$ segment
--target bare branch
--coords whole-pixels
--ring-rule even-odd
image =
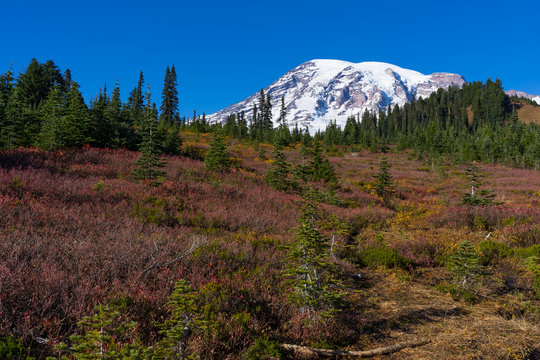
[[[371,350],[359,351],[332,350],[328,349],[319,349],[296,345],[288,344],[282,344],[281,347],[286,350],[289,351],[306,356],[321,356],[328,357],[343,356],[360,357],[358,358],[373,357],[379,355],[391,354],[392,353],[397,352],[405,348],[410,348],[422,346],[428,344],[431,340],[420,340],[418,341],[401,342],[390,346],[377,348]]]

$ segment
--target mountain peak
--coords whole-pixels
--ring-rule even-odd
[[[360,115],[367,110],[375,113],[380,109],[386,110],[387,106],[402,105],[414,98],[426,97],[438,89],[453,86],[462,86],[466,80],[460,75],[448,73],[436,73],[428,75],[384,62],[364,62],[356,63],[331,59],[314,59],[303,63],[285,74],[263,91],[271,96],[274,124],[278,120],[281,98],[284,97],[287,110],[287,123],[291,126],[297,124],[301,127],[307,126],[312,132],[326,127],[329,122],[335,120],[338,125],[344,125],[348,117]],[[246,99],[208,116],[210,122],[224,121],[229,114],[244,112],[248,120],[252,115],[253,106],[258,104],[259,96],[257,92]]]

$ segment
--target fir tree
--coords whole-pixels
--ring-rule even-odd
[[[160,332],[164,337],[156,346],[153,358],[157,360],[195,358],[188,354],[187,347],[189,338],[194,332],[206,329],[209,323],[204,317],[196,302],[197,298],[195,292],[188,282],[182,279],[178,281],[172,294],[169,298],[168,304],[171,311],[171,316],[159,327],[163,328]]]
[[[84,331],[82,335],[74,335],[70,337],[71,343],[71,347],[64,344],[55,347],[56,349],[70,354],[72,358],[79,360],[113,360],[117,359],[136,360],[148,359],[150,355],[150,351],[144,348],[139,340],[133,338],[135,328],[137,324],[134,322],[129,322],[124,319],[118,306],[110,305],[98,305],[95,309],[95,314],[83,318],[78,324],[80,328]],[[62,359],[68,359],[62,356]]]
[[[385,156],[382,156],[380,162],[379,168],[379,172],[374,176],[377,181],[375,185],[375,189],[378,196],[382,198],[385,204],[389,204],[395,192],[395,185],[393,181],[393,178],[389,171],[389,165]]]
[[[162,101],[160,109],[161,113],[160,121],[162,121],[168,124],[173,124],[178,115],[178,98],[177,83],[176,72],[173,64],[171,69],[167,66],[165,74],[164,84],[162,94]]]
[[[496,204],[493,200],[496,196],[491,189],[482,189],[484,182],[482,180],[485,176],[475,162],[473,162],[466,167],[465,174],[471,185],[471,192],[463,194],[463,198],[462,203],[467,205],[474,206],[487,206]]]
[[[2,123],[5,116],[5,111],[11,94],[15,85],[14,83],[14,79],[13,75],[12,66],[11,66],[8,72],[4,73],[5,74],[0,75],[0,127]]]
[[[122,114],[122,105],[120,97],[120,88],[117,80],[111,96],[104,110],[104,117],[107,122],[111,132],[109,135],[110,143],[107,145],[117,148],[127,145],[130,131],[131,130],[129,126],[124,120]]]
[[[323,156],[322,149],[320,142],[316,141],[314,145],[313,152],[313,158],[309,165],[309,172],[311,176],[311,181],[318,181],[322,180],[328,183],[333,183],[337,182],[337,176],[332,165],[328,159]]]
[[[90,142],[91,138],[89,135],[91,130],[88,109],[80,92],[78,84],[76,82],[72,82],[67,97],[65,110],[62,122],[62,128],[63,138],[61,142],[64,147],[75,147],[84,145]]]
[[[141,70],[139,77],[137,85],[131,92],[128,98],[128,105],[130,122],[135,126],[139,126],[139,122],[140,122],[144,114],[144,99],[143,94],[144,78],[143,73]]]
[[[180,135],[180,131],[179,126],[175,124],[167,129],[166,128],[166,133],[164,139],[163,145],[163,149],[166,154],[173,155],[178,155],[181,153],[181,149],[183,141]]]
[[[276,144],[274,150],[274,161],[271,169],[269,169],[265,177],[265,181],[268,185],[276,190],[281,191],[290,189],[292,185],[291,181],[288,179],[290,171],[290,164],[286,160],[285,154],[283,153],[282,148],[280,144]]]
[[[336,304],[343,294],[338,291],[339,282],[330,270],[332,266],[329,260],[329,244],[318,229],[316,223],[319,213],[315,205],[311,203],[306,203],[303,210],[299,225],[296,230],[297,234],[295,242],[290,247],[287,255],[288,263],[288,268],[285,274],[290,279],[289,283],[294,290],[289,297],[301,307],[301,311],[311,317],[316,315],[324,317],[330,316],[337,311]]]
[[[26,113],[23,102],[22,93],[19,86],[16,86],[11,92],[5,110],[4,120],[0,129],[0,142],[3,148],[11,149],[23,146],[28,142],[28,139],[26,131],[26,121],[25,117]]]
[[[20,87],[21,95],[24,100],[24,106],[31,110],[37,110],[42,104],[48,96],[49,92],[56,83],[62,86],[63,82],[63,78],[60,71],[53,61],[49,59],[46,63],[40,64],[35,58],[32,59],[25,72],[21,74],[17,85]]]
[[[159,149],[160,145],[158,137],[157,124],[157,120],[155,112],[151,103],[150,94],[149,90],[147,90],[146,97],[146,106],[144,110],[144,116],[142,120],[140,132],[142,139],[140,147],[141,156],[136,163],[138,167],[135,170],[132,175],[134,179],[143,179],[154,180],[159,177],[165,175],[165,173],[157,168],[164,166],[160,158],[160,153]]]
[[[60,86],[56,85],[50,93],[48,98],[42,108],[42,112],[43,120],[42,127],[38,136],[38,144],[42,149],[53,150],[65,147],[64,138],[65,140],[65,128],[63,124],[63,114],[65,105]]]
[[[479,280],[484,269],[480,262],[480,257],[471,243],[467,241],[462,241],[455,251],[448,258],[447,266],[452,273],[454,278],[454,287],[449,289],[451,293],[468,301],[474,300]]]
[[[90,110],[91,122],[90,136],[92,139],[92,145],[99,147],[103,147],[107,146],[111,143],[112,127],[105,115],[106,108],[108,104],[109,99],[106,93],[106,85],[103,92],[101,90],[95,101],[92,102]]]
[[[220,129],[216,129],[213,134],[213,139],[204,161],[206,169],[212,171],[221,172],[228,171],[230,167],[229,154],[228,156],[227,149],[224,139],[224,135]]]

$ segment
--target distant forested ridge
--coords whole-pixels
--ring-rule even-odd
[[[130,91],[126,101],[121,100],[120,84],[116,84],[110,92],[105,88],[88,101],[84,99],[69,69],[62,72],[52,60],[41,64],[35,59],[16,77],[12,69],[0,75],[0,149],[9,149],[32,146],[50,150],[89,145],[99,147],[138,149],[141,143],[141,123],[145,107],[149,106],[154,109],[162,152],[174,154],[178,153],[179,131],[210,132],[221,127],[225,135],[246,141],[273,143],[283,146],[320,139],[326,149],[338,146],[368,148],[373,151],[386,151],[389,145],[397,145],[397,149],[412,148],[419,157],[435,157],[449,154],[458,162],[477,160],[488,162],[500,162],[514,166],[540,168],[540,126],[519,121],[516,109],[522,99],[510,98],[505,94],[500,80],[468,83],[461,88],[440,89],[426,99],[414,99],[409,103],[373,113],[368,112],[348,119],[343,129],[331,121],[324,131],[310,135],[307,130],[288,126],[285,120],[287,111],[283,102],[280,109],[272,109],[270,96],[261,90],[259,104],[254,106],[253,115],[248,118],[242,113],[230,115],[223,124],[209,124],[205,116],[194,113],[193,118],[180,117],[175,65],[166,68],[159,112],[156,104],[145,104],[145,98],[150,99],[142,71],[136,87]],[[272,123],[272,111],[279,111],[279,123]]]

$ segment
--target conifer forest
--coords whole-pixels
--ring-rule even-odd
[[[166,66],[163,86],[152,94],[141,70],[135,88],[125,90],[118,82],[85,99],[74,74],[50,61],[33,60],[19,73],[6,68],[0,77],[0,359],[18,360],[43,359],[296,359],[372,357],[378,359],[540,359],[540,122],[521,119],[519,110],[525,107],[540,112],[540,107],[529,99],[507,95],[500,80],[466,83],[461,87],[453,86],[390,108],[350,116],[343,127],[330,120],[325,129],[312,132],[298,123],[288,123],[285,101],[261,90],[251,113],[231,113],[222,121],[211,121],[195,111],[192,117],[180,116],[182,85],[178,79],[183,69]]]

